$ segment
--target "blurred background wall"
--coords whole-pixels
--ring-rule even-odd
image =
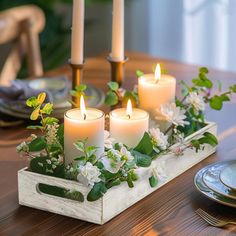
[[[236,72],[236,0],[126,0],[126,29],[125,40],[126,50],[139,51],[147,53],[153,56],[217,68]],[[70,33],[72,0],[0,0],[0,11],[14,6],[26,4],[35,4],[39,6],[44,10],[47,20],[47,24],[45,29],[41,36],[41,47],[44,66],[45,70],[53,68],[66,63],[70,55]],[[112,0],[87,0],[86,15],[85,42],[85,52],[86,56],[94,56],[106,51],[110,51],[111,39]],[[4,61],[4,53],[7,49],[6,46],[0,48],[1,52],[0,57]]]

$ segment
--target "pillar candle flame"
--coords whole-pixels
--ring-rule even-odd
[[[86,121],[87,113],[86,109],[83,95],[81,95],[80,100],[80,109],[82,117],[84,117],[84,121],[85,119]]]
[[[155,77],[154,75],[156,83],[161,79],[161,71],[160,64],[157,64],[155,70]]]
[[[129,99],[127,104],[126,113],[127,117],[130,119],[132,115],[132,104],[130,99]]]

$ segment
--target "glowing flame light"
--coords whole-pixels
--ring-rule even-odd
[[[87,114],[87,113],[86,109],[83,95],[81,95],[80,100],[80,108],[81,114],[84,119],[85,120],[86,120]]]
[[[158,82],[161,78],[161,71],[160,64],[158,64],[156,65],[155,74],[155,81]]]
[[[127,104],[126,113],[127,117],[130,119],[132,115],[132,104],[130,99],[129,99]]]

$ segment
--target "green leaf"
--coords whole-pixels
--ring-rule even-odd
[[[196,78],[191,81],[197,86],[200,87],[212,88],[213,85],[211,81],[201,74],[198,76],[201,76],[201,79]]]
[[[72,90],[70,91],[70,95],[71,95],[75,97],[80,93],[76,92],[78,91]]]
[[[42,113],[49,115],[50,115],[53,110],[53,104],[51,103],[46,103],[42,110]]]
[[[152,175],[149,179],[149,183],[152,188],[156,187],[158,183],[158,179],[154,176]]]
[[[37,125],[30,125],[32,126],[27,126],[27,129],[31,129],[35,130],[38,129],[42,129],[44,127]]]
[[[104,169],[101,170],[102,176],[106,179],[104,180],[109,181],[116,178],[120,177],[120,173],[112,173]],[[102,165],[102,169],[104,166]],[[100,161],[100,164],[103,164],[101,163]]]
[[[47,93],[43,92],[38,95],[37,100],[38,104],[42,105],[45,100],[46,96],[46,94]]]
[[[134,156],[136,161],[136,165],[142,167],[149,167],[151,164],[152,160],[151,156],[149,156],[145,154],[143,154],[137,151],[133,150],[132,153]]]
[[[32,159],[31,158],[30,165],[30,170],[33,172],[42,174],[46,174],[46,168],[47,162],[45,161],[49,158],[45,157],[36,157]]]
[[[78,142],[74,143],[74,145],[77,149],[78,150],[82,152],[84,152],[85,148],[85,144],[84,141],[76,141]]]
[[[223,94],[219,96],[221,97],[220,98],[222,102],[226,101],[230,101],[230,99],[228,95],[227,94]]]
[[[199,144],[203,145],[204,144],[208,144],[214,147],[215,146],[217,145],[212,141],[213,140],[206,138],[208,137],[203,137],[199,139],[198,138]]]
[[[209,71],[207,70],[209,69],[205,67],[201,67],[199,70],[200,73],[206,73],[206,75]]]
[[[94,154],[93,154],[89,156],[88,161],[92,163],[92,164],[96,164],[95,163],[97,159],[96,155]]]
[[[106,95],[105,100],[105,104],[111,106],[116,105],[119,101],[118,97],[116,93],[112,91],[109,91]]]
[[[230,92],[231,91],[235,93],[236,93],[236,84],[229,87]]]
[[[107,184],[106,182],[106,188],[108,189],[114,186],[117,186],[121,184],[121,183],[120,179],[116,179],[111,181],[110,180]]]
[[[83,84],[79,84],[81,85],[77,85],[75,89],[76,89],[76,91],[80,92],[84,92],[87,88],[87,85]]]
[[[89,146],[85,148],[85,151],[88,157],[92,156],[96,151],[97,151],[98,147],[93,146]]]
[[[144,75],[144,73],[142,71],[138,70],[136,70],[136,75],[138,78]]]
[[[27,99],[26,104],[27,106],[32,107],[37,107],[39,105],[37,100],[36,97],[32,96],[34,97],[29,97],[31,98]]]
[[[73,160],[78,162],[78,165],[82,165],[86,164],[86,160],[87,161],[85,156],[82,156],[74,158],[75,159]]]
[[[128,173],[130,173],[132,181],[137,181],[138,179],[138,175],[133,171],[135,170],[132,170]]]
[[[50,125],[56,123],[60,122],[59,121],[57,118],[51,117],[47,117],[45,118],[44,119],[44,124]]]
[[[221,97],[220,97],[217,95],[216,95],[212,97],[209,102],[211,108],[217,110],[221,110],[223,105],[223,103]]]
[[[191,140],[192,147],[193,146],[196,150],[197,153],[200,148],[200,144],[198,140]]]
[[[119,84],[116,82],[110,81],[112,82],[107,83],[107,84],[110,90],[111,89],[113,91],[117,91],[119,88]]]
[[[153,147],[153,145],[150,137],[148,133],[146,132],[145,131],[144,135],[137,146],[133,149],[136,151],[140,152],[140,153],[148,155],[152,153]]]
[[[204,135],[206,137],[209,139],[214,143],[215,143],[216,146],[218,143],[217,137],[211,133],[209,132],[205,132]]]
[[[87,200],[90,201],[95,201],[102,197],[102,196],[106,193],[107,189],[104,182],[98,182],[100,183],[95,183],[95,184],[88,194],[87,196]]]
[[[132,176],[132,172],[128,172],[127,179],[127,183],[130,188],[133,188],[134,186]]]
[[[29,148],[30,153],[31,152],[35,152],[40,151],[46,148],[46,142],[44,138],[42,137],[38,137],[34,139],[28,144]]]
[[[134,93],[129,91],[126,91],[123,97],[122,102],[123,107],[126,107],[127,105],[128,100],[130,99],[133,107],[135,107],[137,103],[137,99]]]
[[[31,113],[30,118],[32,120],[37,120],[39,116],[40,108],[41,107],[38,107]]]

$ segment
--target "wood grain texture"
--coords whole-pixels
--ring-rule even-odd
[[[131,235],[178,235],[182,236],[189,235],[236,235],[236,226],[230,226],[224,229],[211,227],[196,215],[194,211],[200,207],[216,215],[236,221],[236,213],[235,209],[221,205],[210,200],[198,193],[193,184],[193,178],[196,172],[201,168],[209,164],[219,161],[235,159],[236,149],[235,145],[236,135],[235,129],[236,125],[236,110],[235,97],[233,101],[225,105],[221,112],[212,111],[207,109],[207,119],[218,123],[218,135],[221,140],[217,148],[217,152],[206,159],[158,190],[120,214],[109,222],[101,226],[70,218],[61,216],[27,207],[19,206],[17,195],[17,171],[27,165],[27,160],[20,158],[15,151],[15,146],[0,146],[0,235],[6,236],[11,235],[47,235],[79,235],[95,236],[100,235],[122,236]],[[125,86],[131,88],[136,81],[135,74],[135,70],[139,69],[145,72],[150,72],[153,64],[158,61],[162,63],[169,73],[175,76],[179,81],[183,79],[188,82],[198,73],[197,66],[189,65],[161,59],[152,58],[147,55],[135,53],[126,53],[130,59],[126,66],[126,81]],[[109,81],[110,72],[108,62],[104,59],[108,53],[100,57],[87,59],[84,74],[84,83],[93,84],[106,91],[105,83]],[[0,141],[16,140],[28,137],[30,131],[23,126],[18,128],[0,129]],[[236,74],[234,73],[215,70],[210,68],[210,77],[216,82],[218,80],[222,81],[224,90],[229,84],[236,83]],[[59,69],[48,73],[47,75],[66,74],[70,74],[70,69],[67,65]],[[102,109],[108,110],[107,106]]]

